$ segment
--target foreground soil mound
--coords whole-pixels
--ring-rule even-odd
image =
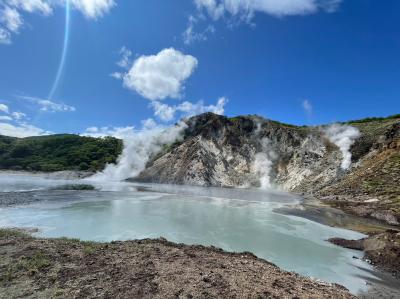
[[[192,246],[172,243],[162,239],[104,243],[83,242],[69,239],[38,239],[17,231],[9,230],[0,230],[0,298],[28,297],[33,298],[208,298],[355,298],[343,287],[315,281],[296,274],[280,270],[277,266],[256,257],[250,253],[229,253],[212,247]]]

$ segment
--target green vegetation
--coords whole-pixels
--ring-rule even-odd
[[[22,259],[20,263],[20,267],[29,273],[29,275],[34,275],[49,266],[50,266],[50,262],[43,251],[39,250],[36,250],[32,256],[24,257]]]
[[[122,151],[123,146],[122,141],[112,137],[99,138],[85,137],[74,135],[65,134],[63,135],[57,135],[22,138],[15,138],[0,135],[0,169],[38,171],[48,172],[66,170],[98,171],[103,169],[107,163],[115,163],[117,158]]]
[[[5,285],[10,282],[20,274],[18,273],[24,272],[28,274],[29,276],[33,276],[38,273],[43,271],[51,265],[50,259],[43,250],[36,250],[32,252],[28,252],[24,255],[17,259],[14,263],[10,264],[3,268],[3,273],[0,274],[0,285]],[[8,230],[8,233],[12,234],[16,232],[14,231]],[[7,230],[1,230],[3,234]],[[15,235],[17,238],[22,236]]]
[[[6,239],[14,237],[25,238],[30,238],[31,236],[27,233],[17,229],[6,229],[0,228],[0,239]]]
[[[357,120],[348,121],[347,123],[351,124],[358,123],[366,123],[371,122],[382,121],[394,119],[398,119],[400,118],[400,114],[397,114],[386,117],[370,117]]]
[[[97,249],[94,243],[89,242],[85,242],[84,245],[83,249],[83,253],[86,255],[94,254],[95,253]]]
[[[72,245],[76,244],[75,245],[81,242],[81,240],[77,238],[72,238],[63,237],[55,239],[62,244],[65,245]]]

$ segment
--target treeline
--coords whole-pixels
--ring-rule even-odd
[[[38,171],[48,172],[66,170],[74,170],[95,171],[102,170],[107,163],[115,163],[117,158],[122,151],[123,145],[121,140],[111,137],[99,138],[85,137],[77,135],[64,134],[62,135],[56,135],[22,138],[17,138],[4,136],[0,135],[0,169],[15,170]]]

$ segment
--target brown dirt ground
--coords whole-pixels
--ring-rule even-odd
[[[315,281],[290,272],[283,271],[274,265],[249,253],[229,253],[213,247],[193,246],[172,243],[162,239],[105,243],[83,242],[71,239],[43,239],[35,238],[15,230],[0,230],[0,298],[213,298],[355,298],[343,287]]]

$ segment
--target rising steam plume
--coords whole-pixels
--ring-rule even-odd
[[[94,175],[90,179],[102,181],[120,181],[137,176],[142,171],[145,169],[147,163],[151,157],[162,150],[163,146],[170,144],[182,138],[184,129],[188,126],[183,122],[181,122],[171,128],[158,127],[150,129],[145,129],[141,131],[134,132],[128,135],[123,137],[124,146],[122,154],[119,157],[116,164],[108,164],[103,171]]]
[[[350,167],[352,154],[351,155],[350,149],[356,140],[360,135],[359,129],[347,125],[333,124],[324,129],[324,133],[329,140],[337,146],[341,150],[342,155],[341,169],[346,170]]]
[[[271,173],[273,164],[273,160],[275,160],[276,156],[275,152],[271,148],[270,140],[267,138],[263,138],[261,141],[261,145],[262,151],[256,154],[253,162],[252,169],[256,175],[259,180],[261,190],[262,189],[269,189],[272,187],[271,180]],[[255,132],[259,132],[258,128]]]

